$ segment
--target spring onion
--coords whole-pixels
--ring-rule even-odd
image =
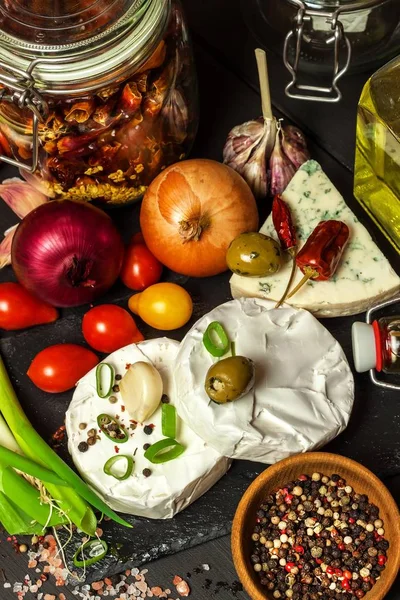
[[[55,485],[66,486],[69,485],[53,472],[30,459],[14,452],[0,445],[0,462],[29,475],[46,483],[54,483]]]
[[[87,542],[82,546],[78,548],[73,558],[73,562],[76,567],[85,568],[90,566],[94,564],[103,559],[106,555],[108,551],[108,545],[104,540],[100,539],[95,539]]]
[[[4,467],[0,463],[0,490],[21,509],[34,520],[41,524],[42,526],[46,525],[50,527],[68,522],[67,518],[61,516],[55,509],[54,512],[50,503],[41,502],[39,490],[32,485],[25,479],[19,475],[10,467]]]
[[[46,443],[32,426],[24,413],[12,387],[3,362],[0,357],[0,409],[17,442],[24,454],[36,462],[52,470],[71,487],[64,487],[47,484],[46,488],[71,520],[83,531],[89,535],[94,535],[97,525],[96,517],[88,503],[118,523],[127,527],[133,527],[120,517],[105,504],[94,491],[89,488],[82,480]]]
[[[145,458],[154,464],[159,464],[167,462],[176,458],[181,455],[185,451],[185,447],[179,443],[174,439],[170,438],[166,438],[157,442],[153,444],[145,451],[144,456]]]
[[[114,369],[112,365],[108,363],[99,363],[96,368],[96,389],[97,393],[100,398],[106,398],[111,394],[113,385],[114,385],[115,373]],[[108,391],[104,392],[102,374],[106,368],[109,373],[109,379],[108,383],[105,388]]]
[[[162,434],[168,438],[176,438],[176,410],[174,406],[170,404],[162,404]]]
[[[37,534],[39,535],[43,533],[43,527],[39,522],[35,521],[7,497],[4,493],[0,491],[0,522],[9,535],[30,535]]]
[[[236,356],[236,345],[234,341],[232,341],[231,344],[231,356],[234,357]]]
[[[103,468],[104,473],[115,478],[120,481],[126,480],[131,475],[134,465],[134,461],[132,457],[127,455],[116,455],[108,459]],[[117,463],[126,461],[126,469],[124,473],[120,474],[113,470]]]
[[[97,417],[97,421],[98,425],[101,430],[106,436],[108,438],[115,443],[125,443],[129,437],[128,433],[122,425],[114,418],[109,415],[102,413]]]
[[[205,347],[210,354],[215,357],[221,357],[225,355],[228,351],[230,347],[229,339],[225,330],[221,323],[214,321],[209,324],[206,330],[203,335],[203,343]]]

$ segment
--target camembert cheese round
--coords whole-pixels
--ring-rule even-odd
[[[175,361],[174,376],[176,388],[176,404],[179,414],[201,438],[225,456],[268,463],[273,463],[294,454],[315,449],[337,436],[348,424],[354,400],[354,383],[352,374],[341,346],[323,326],[309,312],[288,307],[274,308],[274,302],[253,298],[243,298],[223,304],[201,318],[188,333],[182,342]],[[203,343],[203,333],[212,321],[219,321],[235,345],[236,354],[250,358],[255,364],[255,386],[242,398],[227,404],[217,404],[211,401],[204,389],[206,374],[211,365],[218,360],[207,351]]]
[[[185,452],[176,459],[160,464],[153,464],[144,457],[144,445],[154,443],[163,438],[161,423],[161,405],[145,423],[133,423],[130,416],[124,408],[120,394],[116,392],[111,393],[118,399],[114,405],[106,398],[100,398],[96,391],[96,369],[93,369],[79,381],[66,415],[66,427],[69,451],[78,470],[87,483],[95,489],[110,507],[117,511],[149,518],[171,518],[198,498],[223,476],[229,468],[230,460],[222,456],[205,442],[178,416],[176,438],[185,448]],[[130,345],[115,352],[103,361],[113,365],[116,374],[124,375],[129,365],[139,361],[151,362],[161,374],[164,390],[171,404],[175,405],[175,395],[172,383],[172,368],[179,346],[178,342],[165,338],[161,338]],[[129,433],[129,439],[124,443],[117,444],[98,429],[97,418],[102,413],[118,419]],[[132,456],[135,462],[132,474],[125,480],[121,481],[103,471],[106,461],[118,454]],[[97,429],[99,439],[83,453],[78,448],[79,444],[88,439],[88,431],[93,428]],[[145,425],[152,425],[152,433],[145,433]],[[150,469],[151,474],[147,476],[142,472]]]

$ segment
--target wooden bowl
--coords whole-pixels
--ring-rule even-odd
[[[357,493],[368,495],[369,501],[379,506],[379,517],[384,521],[385,537],[390,543],[386,568],[372,590],[365,595],[365,600],[383,600],[399,572],[400,564],[400,516],[398,508],[392,496],[380,480],[366,468],[352,460],[335,454],[313,452],[297,455],[281,461],[268,468],[255,479],[244,494],[239,504],[234,518],[231,539],[234,564],[239,577],[249,596],[254,600],[274,600],[271,592],[259,583],[259,578],[250,560],[251,550],[251,537],[255,521],[255,514],[265,496],[275,491],[286,483],[295,479],[302,474],[310,475],[315,471],[329,476],[334,473],[340,474]]]

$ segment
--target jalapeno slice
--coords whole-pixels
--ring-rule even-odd
[[[127,455],[118,455],[113,456],[105,462],[103,469],[104,473],[115,478],[120,481],[124,481],[131,475],[134,465],[134,461],[132,457]],[[123,460],[127,461],[126,462],[126,468],[125,472],[121,475],[119,475],[113,471],[113,468],[117,463]]]
[[[111,394],[113,385],[114,385],[115,373],[113,366],[111,364],[103,362],[97,365],[96,372],[96,389],[97,393],[100,398],[106,398]],[[104,390],[102,382],[102,373],[106,367],[109,372],[109,383],[106,387],[106,391]]]
[[[97,417],[97,422],[99,427],[104,434],[112,441],[116,443],[124,443],[129,439],[129,435],[125,428],[115,418],[103,413]]]
[[[168,438],[175,438],[176,434],[176,410],[174,406],[170,404],[162,404],[162,434]]]
[[[73,562],[76,567],[86,568],[94,564],[103,559],[106,555],[108,551],[108,544],[104,540],[98,539],[94,539],[87,542],[82,546],[78,548],[73,558]]]
[[[203,335],[203,343],[205,347],[210,354],[215,357],[221,357],[225,355],[228,351],[230,347],[230,342],[227,334],[222,324],[217,321],[213,321],[215,322],[210,323],[207,328]]]
[[[144,454],[145,458],[154,464],[159,464],[167,462],[176,458],[182,454],[185,450],[185,447],[174,439],[170,438],[165,438],[167,439],[160,440],[149,447]]]

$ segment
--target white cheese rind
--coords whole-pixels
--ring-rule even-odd
[[[177,409],[180,415],[202,438],[219,452],[231,457],[269,463],[273,463],[294,454],[314,449],[326,443],[343,431],[349,421],[354,399],[354,380],[346,358],[339,344],[325,328],[308,312],[287,307],[273,310],[273,303],[265,300],[244,298],[221,305],[200,319],[188,333],[182,342],[175,363],[174,373]],[[246,356],[256,363],[256,384],[246,396],[229,404],[219,405],[211,401],[205,393],[204,386],[207,371],[216,360],[206,351],[202,339],[204,331],[212,321],[220,321],[236,346],[236,354]]]
[[[231,462],[209,446],[178,417],[177,440],[187,448],[179,458],[166,463],[155,465],[144,459],[143,444],[153,443],[164,437],[161,430],[161,406],[145,424],[155,424],[152,435],[146,435],[140,423],[125,444],[118,444],[120,454],[134,455],[135,464],[133,474],[123,482],[103,473],[104,463],[115,454],[115,443],[100,432],[100,440],[86,452],[79,452],[78,444],[87,439],[87,431],[93,427],[97,428],[96,419],[99,414],[119,415],[122,423],[129,427],[129,414],[120,410],[123,404],[119,393],[113,394],[118,397],[118,404],[112,404],[106,399],[101,399],[96,392],[95,368],[79,381],[66,415],[66,427],[69,451],[80,474],[103,498],[110,507],[117,511],[149,518],[171,518],[201,496],[225,474]],[[159,371],[163,379],[164,391],[170,398],[171,404],[175,404],[171,378],[173,365],[179,346],[178,342],[163,338],[130,345],[111,354],[105,361],[113,365],[116,373],[125,374],[126,365],[139,361],[151,362]],[[147,478],[142,474],[143,468],[151,468],[152,475]],[[87,428],[83,431],[79,429],[79,423],[87,423]]]
[[[373,241],[369,233],[345,203],[342,197],[322,170],[319,164],[314,161],[308,161],[298,170],[282,196],[289,205],[301,247],[320,220],[335,219],[344,221],[350,228],[350,239],[336,272],[330,281],[309,282],[289,300],[288,304],[309,310],[318,317],[330,317],[351,315],[363,312],[375,303],[394,297],[400,290],[400,279],[391,267],[387,259]],[[236,298],[244,296],[266,298],[277,301],[282,297],[288,281],[292,263],[288,259],[279,272],[272,276],[261,278],[242,277],[235,274],[230,279],[232,297]],[[278,239],[270,215],[260,230],[265,234]],[[303,275],[298,268],[292,288],[301,280]]]

